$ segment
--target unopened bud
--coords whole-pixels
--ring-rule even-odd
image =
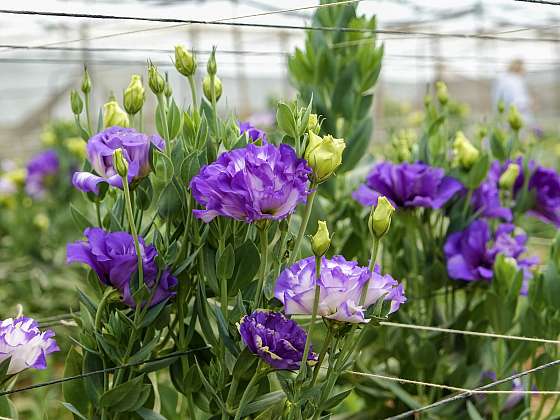
[[[501,99],[500,99],[497,104],[497,109],[500,114],[504,114],[503,113],[505,110],[505,102]]]
[[[73,114],[77,116],[80,115],[83,109],[83,102],[79,94],[76,90],[72,90],[70,94],[71,103],[71,107]]]
[[[121,109],[119,105],[116,101],[113,100],[108,102],[104,105],[103,118],[104,128],[113,127],[111,126],[129,127],[129,121],[128,116],[125,111]]]
[[[312,169],[315,182],[320,183],[326,181],[329,177],[333,175],[336,170],[342,163],[342,155],[346,145],[343,139],[337,139],[328,134],[322,138],[313,132],[309,132],[309,138],[307,146],[304,153],[304,157]]]
[[[166,83],[163,77],[152,63],[149,63],[148,68],[148,83],[150,88],[155,95],[158,95],[164,92]]]
[[[179,45],[175,47],[175,66],[179,73],[186,77],[190,77],[194,75],[196,71],[197,64],[192,54],[187,51],[183,46]]]
[[[167,81],[164,91],[164,95],[168,98],[170,98],[171,97],[173,92],[171,87],[169,83]]]
[[[115,169],[118,175],[122,177],[122,178],[126,178],[128,174],[128,163],[126,159],[124,158],[123,151],[120,147],[114,151],[113,156],[113,161]]]
[[[311,245],[313,252],[316,257],[320,257],[326,254],[330,246],[331,242],[327,225],[325,221],[318,221],[318,228],[316,233],[311,239]]]
[[[216,47],[213,47],[213,49],[207,63],[207,73],[212,76],[217,74],[217,65],[215,57],[216,49]]]
[[[127,88],[124,93],[124,108],[129,114],[134,115],[139,112],[142,108],[144,103],[145,97],[145,90],[142,83],[141,77],[138,75],[132,75],[130,84]]]
[[[447,104],[449,98],[448,95],[448,91],[447,86],[443,81],[440,81],[436,82],[436,95],[438,100],[441,105],[443,105]]]
[[[320,129],[319,119],[317,114],[310,114],[309,116],[307,128],[308,131],[311,131],[317,134],[319,133]]]
[[[520,173],[520,166],[515,163],[509,163],[506,169],[502,174],[499,179],[499,185],[501,189],[507,190],[511,190],[513,187]]]
[[[393,206],[385,196],[381,196],[378,198],[377,205],[373,208],[372,208],[368,222],[368,226],[371,234],[378,239],[380,239],[385,235],[389,229],[391,222],[392,216],[395,210]]]
[[[84,67],[84,72],[81,86],[81,90],[84,94],[88,94],[91,90],[91,85],[92,87],[91,81],[87,67]]]
[[[511,105],[509,108],[508,117],[508,121],[511,128],[515,131],[517,131],[522,128],[523,124],[523,120],[521,115],[515,105]]]
[[[474,163],[478,160],[480,153],[465,136],[462,131],[458,131],[453,145],[453,149],[454,153],[455,163],[459,165],[465,169],[470,169]]]
[[[203,82],[203,92],[208,101],[212,102],[212,81],[210,75],[205,75]],[[222,94],[222,84],[220,80],[217,76],[214,76],[214,85],[215,99],[217,103]]]
[[[35,226],[41,230],[45,232],[48,228],[50,223],[48,216],[43,213],[39,213],[34,217],[33,222],[34,226]]]

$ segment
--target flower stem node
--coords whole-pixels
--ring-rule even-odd
[[[117,173],[123,178],[127,177],[128,173],[128,163],[126,159],[124,158],[123,151],[120,147],[114,151],[113,155],[114,165],[115,168]]]
[[[83,109],[83,102],[79,94],[76,90],[72,90],[70,94],[71,103],[71,107],[73,114],[77,116],[80,115]]]
[[[377,205],[372,208],[368,222],[368,226],[371,234],[378,239],[381,239],[386,234],[390,227],[392,216],[395,210],[395,209],[388,199],[384,196],[380,196],[377,201]]]
[[[129,127],[129,120],[128,116],[124,110],[120,107],[117,101],[111,100],[104,105],[103,118],[104,128],[113,127],[111,126]]]
[[[186,77],[190,77],[194,75],[196,71],[197,67],[196,61],[191,53],[187,51],[185,47],[181,45],[177,45],[175,48],[175,67],[179,73]]]
[[[311,239],[311,245],[313,252],[316,257],[321,257],[326,254],[330,246],[331,242],[327,225],[325,221],[318,221],[318,228],[316,233]]]
[[[344,139],[337,139],[330,135],[323,136],[322,138],[310,130],[309,135],[309,140],[304,155],[304,157],[313,171],[314,183],[322,183],[332,176],[336,170],[342,163],[342,155],[346,146]]]
[[[124,93],[124,108],[129,114],[134,115],[138,113],[142,108],[144,103],[145,97],[145,90],[142,83],[141,76],[136,74],[132,75],[130,83]]]
[[[212,76],[208,74],[204,77],[203,84],[203,92],[208,101],[212,102]],[[221,80],[217,76],[213,76],[214,84],[215,100],[218,101],[222,94],[223,89]]]
[[[499,185],[501,189],[508,190],[512,189],[520,173],[520,166],[516,163],[509,163],[506,169],[502,174],[499,179]]]

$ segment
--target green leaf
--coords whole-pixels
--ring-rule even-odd
[[[490,160],[488,155],[484,154],[477,161],[472,167],[469,172],[465,180],[465,186],[468,188],[473,190],[479,187],[481,183],[485,180],[487,174],[490,167]]]
[[[242,412],[242,417],[244,417],[256,413],[260,412],[277,403],[285,399],[285,395],[283,390],[276,391],[270,392],[261,396],[250,403],[246,405]]]
[[[69,382],[64,382],[62,385],[62,389],[65,401],[74,407],[80,413],[88,413],[89,405],[88,400],[84,396],[86,393],[84,382],[82,379]],[[78,352],[76,348],[71,346],[66,357],[64,369],[64,377],[68,377],[78,375],[82,373],[83,359],[82,355]]]
[[[84,420],[88,420],[79,410],[70,403],[64,402],[62,402],[62,405],[71,412],[78,418]]]
[[[226,322],[224,318],[221,310],[218,306],[214,306],[214,313],[217,320],[218,327],[218,331],[220,336],[220,340],[231,353],[236,357],[240,352],[240,351],[229,335],[229,333]]]
[[[167,123],[169,131],[169,139],[174,139],[180,131],[182,122],[181,115],[180,111],[176,104],[174,100],[172,100],[170,105],[167,110]]]
[[[157,182],[164,186],[170,183],[172,178],[174,174],[174,167],[172,161],[162,152],[156,149],[153,151],[154,161],[154,171],[156,175]]]
[[[547,369],[542,369],[534,373],[537,389],[542,390],[555,390],[558,382],[558,372],[557,368],[549,368]],[[547,353],[542,353],[537,359],[535,363],[536,366],[544,365],[553,361],[552,357]]]
[[[85,230],[87,228],[93,226],[93,223],[89,221],[87,217],[81,213],[71,202],[70,207],[71,215],[77,227],[81,232]]]
[[[139,416],[144,420],[167,420],[166,417],[162,416],[161,414],[157,413],[154,411],[144,407],[135,411],[135,413]]]
[[[291,137],[295,139],[297,138],[296,121],[292,111],[290,107],[286,104],[282,102],[279,102],[278,105],[276,117],[278,126],[279,128]]]
[[[93,404],[97,404],[100,397],[103,391],[103,373],[92,375],[83,378],[85,391],[85,394],[92,403]],[[88,352],[84,354],[82,370],[84,373],[96,371],[103,369],[103,363],[101,358],[94,354]]]
[[[335,395],[327,400],[321,407],[322,410],[330,410],[334,408],[340,404],[353,390],[353,388],[349,388],[351,389],[346,390]]]
[[[353,132],[351,136],[347,141],[347,145],[343,155],[342,164],[338,172],[345,172],[349,171],[355,167],[363,156],[366,155],[370,139],[372,128],[372,122],[370,118],[366,118],[360,122]]]
[[[260,263],[260,254],[258,249],[252,240],[248,240],[235,250],[235,262],[236,262],[232,281],[229,282],[229,292],[233,294],[247,286],[255,277],[259,269]]]
[[[121,384],[109,390],[102,395],[100,399],[100,405],[106,408],[114,408],[126,400],[137,399],[139,394],[142,390],[144,375],[141,375],[127,382]]]
[[[230,279],[232,277],[235,266],[235,256],[233,247],[231,243],[223,250],[222,254],[218,253],[216,261],[216,273],[219,280],[221,281]]]
[[[473,403],[467,400],[467,411],[469,416],[471,420],[484,420],[482,416],[479,413]]]
[[[252,377],[258,358],[253,354],[252,354],[248,348],[244,348],[239,354],[235,363],[233,371],[233,376],[239,378],[243,378],[248,380]]]

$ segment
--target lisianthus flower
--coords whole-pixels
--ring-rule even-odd
[[[493,234],[485,220],[476,220],[463,231],[453,233],[449,235],[443,249],[447,259],[447,270],[450,277],[454,279],[468,281],[491,280],[493,276],[493,266],[498,254],[515,259],[518,266],[524,271],[524,283],[521,290],[521,294],[527,294],[528,288],[527,282],[532,276],[530,269],[539,262],[537,257],[524,257],[527,250],[526,245],[528,238],[524,232],[516,232],[515,226],[511,224],[500,224]]]
[[[156,135],[151,136],[138,132],[134,129],[117,126],[113,126],[102,131],[89,139],[87,145],[87,157],[96,173],[84,172],[74,172],[72,182],[75,187],[85,192],[99,193],[99,183],[105,183],[118,188],[123,188],[122,179],[118,174],[113,162],[113,155],[116,149],[122,149],[124,157],[128,163],[128,182],[132,183],[148,175],[150,171],[150,149],[152,145],[161,151],[166,147],[163,139]]]
[[[520,378],[515,378],[511,383],[511,391],[516,391],[519,393],[513,393],[507,397],[505,401],[502,406],[502,411],[505,412],[512,410],[517,404],[523,400],[524,396],[522,392],[524,389],[523,384]],[[493,371],[485,371],[482,375],[483,380],[484,378],[483,385],[489,382],[493,382],[497,380],[497,374]],[[479,396],[479,400],[483,400],[485,396]],[[537,390],[535,386],[533,386],[533,390]],[[517,372],[513,372],[514,375]]]
[[[295,322],[287,318],[281,313],[264,310],[256,310],[251,314],[243,317],[240,322],[239,327],[240,334],[244,342],[252,353],[258,356],[275,369],[295,370],[299,369],[303,356],[307,336],[305,331]],[[307,363],[313,363],[317,361],[317,356],[310,347]]]
[[[54,150],[48,150],[37,155],[30,160],[27,165],[27,173],[25,183],[25,189],[28,195],[34,198],[41,198],[46,193],[46,182],[49,177],[54,175],[58,172],[60,165],[58,157]]]
[[[506,167],[503,168],[499,161],[494,161],[491,166],[484,182],[472,193],[471,204],[474,210],[478,212],[480,216],[488,218],[500,218],[508,222],[512,220],[512,213],[511,208],[503,207],[500,200],[499,179]],[[514,183],[518,184],[518,180]]]
[[[41,332],[38,324],[35,320],[25,317],[20,317],[15,319],[9,318],[0,322],[0,362],[10,358],[7,374],[16,374],[28,368],[40,369],[45,369],[47,365],[46,355],[60,350],[54,338],[55,334],[51,329]]]
[[[238,123],[240,134],[247,134],[249,138],[254,142],[260,139],[264,142],[267,142],[267,136],[264,131],[259,129],[254,126],[248,121],[243,122],[239,121]]]
[[[376,205],[379,196],[386,196],[396,208],[412,208],[417,207],[440,208],[444,205],[457,193],[463,189],[462,184],[454,178],[446,176],[443,169],[429,166],[423,163],[404,163],[396,164],[389,162],[383,162],[374,166],[363,184],[352,194],[353,198],[365,206]]]
[[[107,232],[99,228],[88,228],[83,232],[87,240],[72,243],[67,246],[67,263],[79,262],[89,265],[96,273],[99,279],[103,284],[112,286],[120,291],[125,304],[131,307],[136,306],[131,289],[131,281],[137,270],[138,263],[133,238],[128,232]],[[143,277],[145,285],[152,296],[149,302],[150,306],[155,305],[175,295],[174,289],[178,280],[166,269],[159,270],[156,263],[157,251],[153,245],[147,246],[141,236],[139,239],[143,263]]]
[[[203,167],[191,181],[190,186],[193,196],[201,206],[206,208],[202,210],[193,210],[194,214],[205,222],[209,222],[219,215],[250,223],[262,219],[280,220],[294,212],[297,205],[306,201],[309,190],[308,176],[311,170],[303,159],[298,159],[293,148],[284,144],[277,146],[266,143],[261,146],[250,144],[245,147],[222,153],[215,162]]]
[[[547,223],[552,223],[560,228],[560,177],[558,173],[551,169],[538,166],[532,174],[528,184],[528,190],[535,193],[535,204],[529,213]]]
[[[391,301],[390,313],[397,311],[400,305],[406,301],[402,284],[400,284],[389,275],[382,275],[378,265],[372,273],[368,268],[359,266],[356,261],[348,261],[342,256],[335,256],[331,259],[322,258],[320,278],[318,282],[320,289],[319,304],[317,314],[323,317],[343,322],[356,323],[365,323],[369,321],[365,317],[365,309],[381,298]],[[283,271],[277,281],[275,288],[275,297],[284,304],[286,314],[312,314],[314,302],[316,280],[315,257],[308,257],[297,262]],[[363,306],[359,305],[362,290],[369,279],[369,283],[365,301]]]

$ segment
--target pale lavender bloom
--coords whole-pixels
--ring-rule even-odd
[[[46,191],[46,186],[48,178],[56,175],[59,169],[60,165],[58,157],[54,150],[48,150],[37,155],[30,160],[27,165],[27,174],[25,184],[26,193],[33,198],[39,198],[43,197]]]
[[[3,320],[0,326],[0,362],[10,358],[7,374],[16,374],[28,368],[41,369],[45,369],[47,366],[46,356],[52,352],[56,352],[60,350],[56,342],[53,338],[55,335],[54,331],[48,330],[41,332],[38,324],[34,319],[23,317],[14,319],[10,318]]]
[[[294,212],[297,205],[306,201],[309,191],[308,175],[311,171],[305,160],[297,158],[294,149],[284,144],[277,146],[266,143],[261,146],[250,144],[245,147],[222,153],[215,162],[203,167],[191,181],[190,186],[193,196],[201,206],[206,208],[202,210],[193,210],[194,214],[205,222],[209,222],[219,215],[250,223],[262,219],[280,220]]]
[[[381,275],[378,265],[372,273],[365,267],[361,267],[354,261],[347,261],[343,256],[336,256],[331,259],[323,257],[321,261],[321,275],[319,280],[320,294],[318,310],[319,316],[344,322],[357,323],[369,322],[365,317],[365,310],[381,298],[391,302],[390,313],[397,311],[400,305],[406,301],[402,284],[400,284],[389,275]],[[283,303],[287,314],[311,314],[313,310],[316,280],[315,257],[308,257],[297,262],[283,271],[277,281],[275,288],[275,297]],[[369,279],[369,283],[365,301],[363,306],[359,305],[362,290]]]
[[[430,166],[420,162],[416,163],[404,163],[396,164],[389,162],[383,162],[374,166],[365,181],[352,195],[355,200],[366,206],[376,205],[378,196],[386,196],[396,208],[412,208],[417,207],[440,208],[444,205],[457,193],[463,189],[462,184],[454,178],[446,176],[443,169]]]
[[[117,173],[113,163],[113,153],[119,148],[123,150],[123,155],[128,164],[128,182],[133,183],[147,176],[151,170],[150,163],[150,150],[152,146],[160,150],[165,149],[165,141],[157,135],[149,136],[139,132],[132,128],[125,128],[117,126],[113,126],[97,134],[88,140],[87,147],[87,157],[96,173],[84,172],[75,172],[72,181],[74,186],[84,192],[99,193],[99,183],[105,183],[118,188],[123,188],[122,179]]]

